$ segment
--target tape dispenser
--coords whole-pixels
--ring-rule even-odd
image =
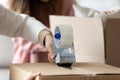
[[[58,25],[55,29],[54,33],[53,48],[54,52],[56,56],[55,59],[55,63],[60,66],[70,67],[75,61],[75,54],[73,40],[73,31],[72,26],[68,25]]]

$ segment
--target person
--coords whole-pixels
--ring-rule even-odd
[[[31,16],[36,18],[36,19],[40,21],[49,28],[50,27],[49,24],[49,15],[51,14],[58,15],[62,15],[73,16],[73,12],[72,8],[71,4],[72,5],[74,0],[54,0],[56,1],[52,0],[8,0],[9,9],[12,10],[16,11],[18,13],[22,13],[27,14]],[[13,63],[27,63],[44,62],[48,62],[46,58],[47,57],[46,52],[47,54],[47,50],[41,46],[31,42],[19,37],[15,38],[14,39],[14,54]]]
[[[15,8],[15,6],[13,5],[15,5],[15,1],[17,2],[16,0],[14,1],[15,0],[13,0],[14,4],[12,3],[10,8],[13,10],[17,11],[15,12],[25,13],[24,11],[26,11],[26,14],[28,13],[30,15],[35,17],[39,20],[43,22],[45,25],[49,26],[49,18],[48,18],[50,14],[60,15],[64,15],[73,16],[73,15],[77,17],[102,17],[100,18],[104,19],[104,23],[105,21],[105,19],[111,17],[113,17],[117,11],[116,9],[113,11],[114,10],[110,11],[109,8],[107,12],[106,10],[108,9],[103,9],[102,11],[98,10],[101,5],[99,7],[97,4],[98,9],[90,8],[87,4],[85,7],[80,5],[82,1],[83,3],[84,1],[84,3],[88,1],[86,0],[68,0],[70,1],[64,0],[58,1],[48,0],[44,2],[41,1],[45,1],[44,0],[40,1],[42,0],[35,0],[37,1],[33,0],[20,0],[24,2],[21,2],[25,4],[24,5],[23,7],[25,6],[26,1],[30,2],[30,5],[26,5],[30,7],[28,7],[22,8],[23,9]],[[90,1],[88,2],[94,3],[94,0]],[[30,47],[29,51],[32,52],[30,51],[31,49]],[[103,8],[107,8],[105,7],[107,6],[103,7]],[[104,4],[107,4],[107,0],[106,3]],[[56,3],[57,7],[55,5]],[[61,5],[62,3],[62,7]],[[66,6],[67,4],[67,8]],[[33,6],[30,6],[31,5]],[[28,9],[25,9],[26,8]]]
[[[85,2],[88,2],[92,4],[94,4],[94,0],[89,1],[87,0],[55,0],[57,1],[51,0],[8,0],[9,2],[9,9],[13,10],[19,13],[24,13],[34,17],[40,21],[48,27],[50,27],[49,24],[49,16],[50,14],[59,15],[63,15],[79,17],[101,17],[104,21],[102,22],[106,22],[105,21],[106,18],[112,16],[110,15],[116,12],[114,11],[107,11],[106,7],[102,7],[104,9],[100,10],[102,5],[96,5],[96,8],[88,7],[92,5],[88,5],[82,6],[81,3],[86,4],[88,4]],[[40,55],[41,54],[45,52],[47,52],[47,50],[41,46],[31,42],[25,40],[21,38],[15,38],[14,41],[14,49],[15,53],[13,61],[13,63],[18,63],[31,62],[47,62],[45,53],[44,55]],[[106,5],[107,0],[104,4]],[[102,2],[101,4],[103,4]],[[40,56],[38,56],[39,54]],[[37,54],[34,54],[35,53]],[[39,60],[40,58],[40,61]]]
[[[109,0],[104,1],[100,0],[102,1],[96,0],[90,0],[92,1],[84,0],[75,0],[75,4],[73,6],[74,11],[74,15],[77,17],[84,17],[97,18],[101,18],[103,22],[104,28],[105,26],[106,20],[109,18],[120,18],[120,14],[119,16],[120,12],[120,1],[118,0],[111,0],[107,1]],[[96,4],[96,3],[100,3],[101,4]],[[102,5],[104,6],[101,6]]]
[[[42,45],[46,47],[48,49],[49,53],[50,54],[54,54],[52,47],[52,43],[53,37],[51,31],[45,26],[40,22],[34,18],[32,17],[30,17],[24,14],[21,15],[7,9],[0,4],[0,25],[1,23],[0,28],[0,34],[2,35],[6,35],[10,37],[13,37],[20,36],[28,40],[30,40],[34,42],[38,42]],[[32,74],[25,79],[30,80],[32,79],[30,78],[33,78],[38,75],[40,74],[36,73],[30,73]],[[54,61],[54,58],[52,57],[51,56],[55,56],[53,55],[50,56],[50,58],[48,58],[52,61]]]
[[[70,0],[62,0],[59,2],[51,0],[36,0],[36,1],[34,0],[9,0],[10,4],[10,9],[11,9],[19,13],[23,13],[30,14],[30,16],[32,16],[36,17],[37,19],[41,21],[46,25],[49,25],[47,24],[49,22],[48,18],[50,14],[50,13],[44,12],[43,10],[51,12],[51,15],[52,14],[61,15],[65,15],[72,16],[70,15],[74,16],[72,15],[79,17],[93,17],[97,16],[95,14],[97,13],[95,13],[96,11],[99,15],[99,13],[102,14],[98,11],[100,10],[94,10],[96,9],[89,8],[89,5],[88,7],[84,7],[79,4],[82,2],[86,3],[88,0],[78,0],[71,0],[71,3]],[[26,2],[30,2],[34,4],[35,5],[30,7],[34,10],[29,9],[29,6],[31,5],[26,5],[25,6]],[[47,4],[53,4],[49,6],[52,6],[53,9],[47,9],[48,8],[50,7],[47,5],[47,8],[45,7],[43,7],[45,5]],[[94,14],[89,14],[88,15],[89,11],[93,11]],[[47,18],[45,17],[43,20],[43,15],[46,14]],[[89,1],[89,2],[93,3],[95,1],[93,0]],[[20,1],[22,1],[21,3],[23,3],[22,7],[20,3]],[[45,23],[46,21],[44,23],[44,20],[47,20],[47,23]],[[108,15],[109,12],[107,13],[108,12],[104,12]],[[35,15],[37,14],[43,14],[41,15]],[[35,8],[40,8],[39,10]],[[75,5],[74,3],[73,5],[74,2],[74,1],[75,1]],[[69,5],[66,7],[64,6]],[[54,6],[57,5],[57,7]],[[71,7],[72,5],[74,6],[72,7]],[[100,0],[95,0],[98,1]],[[40,16],[38,17],[35,16]],[[42,7],[40,7],[41,5]],[[40,9],[42,8],[42,10]],[[73,8],[73,10],[71,9]],[[46,8],[47,10],[45,10]],[[59,12],[58,10],[59,8]],[[74,10],[74,12],[72,11]],[[85,12],[86,10],[86,14]],[[19,4],[16,4],[17,3]],[[63,6],[60,6],[61,5]],[[56,8],[53,8],[54,7]],[[81,14],[83,15],[80,15]]]

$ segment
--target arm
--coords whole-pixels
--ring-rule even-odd
[[[102,14],[98,11],[94,9],[86,7],[84,7],[80,5],[76,2],[77,3],[73,4],[73,8],[75,16],[80,17],[100,17],[101,15]]]
[[[50,62],[50,60],[54,61],[54,55],[52,47],[52,35],[49,29],[48,29],[41,23],[33,18],[26,15],[21,15],[9,10],[5,8],[1,5],[0,6],[0,34],[9,36],[11,37],[20,36],[28,40],[30,40],[36,42],[38,41],[48,49],[50,56],[48,58]]]
[[[1,5],[0,6],[0,34],[5,35],[12,37],[20,36],[28,40],[30,40],[36,42],[38,40],[38,36],[41,31],[47,28],[41,23],[35,19],[26,15],[21,15],[9,10],[5,8]]]

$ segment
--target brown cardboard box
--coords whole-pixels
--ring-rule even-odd
[[[60,67],[54,64],[44,63],[34,63],[36,64],[32,63],[34,64],[15,64],[11,65],[10,70],[10,80],[24,80],[24,78],[28,73],[29,72],[33,71],[37,72],[41,72],[42,74],[42,78],[41,76],[42,80],[67,80],[72,79],[77,80],[81,79],[83,80],[85,79],[84,76],[81,76],[77,73],[71,70],[71,69]],[[36,79],[36,80],[40,80],[39,77],[39,75]]]
[[[105,63],[104,46],[104,40],[103,27],[102,22],[100,18],[80,18],[76,17],[60,16],[50,16],[50,24],[52,32],[54,33],[54,30],[57,25],[69,25],[73,27],[73,32],[74,42],[75,54],[76,58],[76,62],[98,62]]]
[[[106,23],[105,32],[106,47],[106,63],[110,65],[117,66],[115,67],[120,67],[120,18],[109,18]]]
[[[120,80],[120,68],[115,67],[99,63],[80,63],[72,64],[74,65],[70,68],[68,68],[60,67],[54,64],[46,63],[39,63],[29,64],[25,63],[27,64],[12,64],[10,67],[10,80],[24,80],[24,78],[29,72],[33,71],[37,72],[41,72],[42,74],[41,78],[40,76],[36,77],[36,79],[34,80]]]

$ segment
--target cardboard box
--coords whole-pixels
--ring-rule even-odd
[[[120,18],[109,18],[106,23],[105,32],[105,38],[106,42],[105,40],[106,44],[106,63],[110,65],[117,66],[115,67],[120,67],[120,35],[119,37],[120,31]]]
[[[60,16],[50,16],[50,24],[52,32],[54,33],[54,30],[56,26],[62,24],[62,25],[66,24],[64,25],[69,25],[73,27],[73,32],[74,42],[75,54],[76,58],[76,62],[98,62],[105,63],[104,42],[103,26],[102,22],[100,18],[80,18],[76,17]]]
[[[115,67],[99,63],[78,63],[72,64],[74,65],[70,68],[66,68],[57,66],[56,64],[44,63],[34,63],[29,64],[25,63],[27,64],[12,64],[10,67],[10,80],[24,80],[24,78],[29,72],[33,71],[37,72],[41,72],[42,74],[42,76],[38,76],[34,79],[37,80],[120,80],[120,68]]]

